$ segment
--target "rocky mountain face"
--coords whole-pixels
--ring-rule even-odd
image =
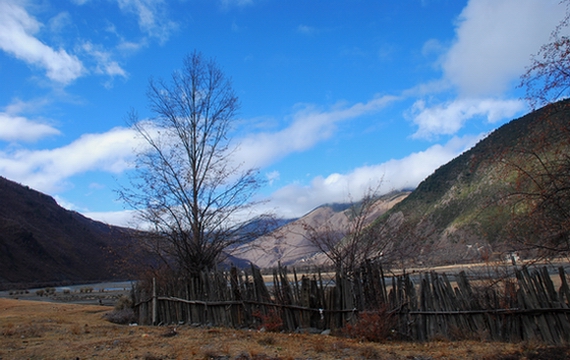
[[[50,284],[94,281],[124,278],[125,274],[116,264],[123,259],[119,250],[129,242],[129,230],[111,226],[89,219],[75,212],[66,210],[58,205],[54,199],[42,193],[0,177],[0,287],[9,287],[19,283],[36,284],[40,286]]]
[[[306,229],[311,228],[317,230],[334,230],[343,231],[351,220],[350,208],[359,204],[331,204],[318,207],[304,216],[279,228],[275,231],[235,250],[232,255],[262,268],[268,268],[275,267],[280,263],[285,266],[310,266],[328,264],[328,259],[308,237]],[[366,216],[365,222],[369,224],[408,196],[409,192],[402,191],[383,196],[376,200]]]

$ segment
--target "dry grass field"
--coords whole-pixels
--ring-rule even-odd
[[[0,359],[218,359],[259,359],[453,359],[567,359],[568,347],[546,347],[536,344],[510,344],[475,341],[450,342],[445,340],[422,343],[390,342],[381,344],[360,341],[339,336],[323,335],[270,333],[253,330],[241,330],[217,328],[200,328],[183,325],[177,328],[173,337],[170,327],[129,326],[113,324],[105,320],[104,315],[114,309],[108,306],[69,304],[11,299],[0,299]]]

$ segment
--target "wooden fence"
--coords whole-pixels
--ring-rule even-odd
[[[481,339],[505,341],[534,340],[554,344],[570,342],[570,290],[563,267],[557,269],[561,285],[556,289],[547,268],[513,268],[511,277],[503,278],[494,283],[469,280],[465,272],[450,276],[433,272],[386,277],[381,267],[368,263],[350,278],[337,273],[333,280],[324,280],[320,273],[299,278],[294,269],[290,274],[285,267],[276,269],[268,285],[257,268],[253,267],[248,273],[233,268],[226,272],[209,272],[187,282],[169,280],[168,282],[140,283],[134,287],[135,308],[140,324],[189,324],[236,327],[265,327],[269,330],[281,329],[285,331],[339,329],[349,324],[354,328],[359,326],[359,319],[363,313],[380,314],[382,323],[390,324],[392,335],[405,340],[423,341],[436,338],[459,339]]]

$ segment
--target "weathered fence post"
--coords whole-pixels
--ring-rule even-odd
[[[152,325],[156,325],[157,323],[157,299],[156,282],[156,278],[153,278],[153,282],[152,283],[153,287],[152,292]]]

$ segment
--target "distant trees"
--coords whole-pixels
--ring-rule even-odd
[[[121,188],[120,196],[128,205],[137,211],[140,219],[151,227],[151,231],[138,233],[143,244],[167,266],[183,276],[193,276],[202,271],[215,268],[225,250],[258,235],[259,228],[247,226],[242,217],[255,203],[251,200],[261,184],[257,169],[244,169],[231,158],[236,149],[232,147],[230,133],[240,104],[229,80],[213,60],[207,60],[197,51],[184,58],[182,70],[174,72],[169,82],[162,80],[150,80],[147,95],[153,117],[141,120],[133,110],[129,115],[129,122],[138,135],[144,140],[145,146],[137,151],[136,168],[130,187]]]

